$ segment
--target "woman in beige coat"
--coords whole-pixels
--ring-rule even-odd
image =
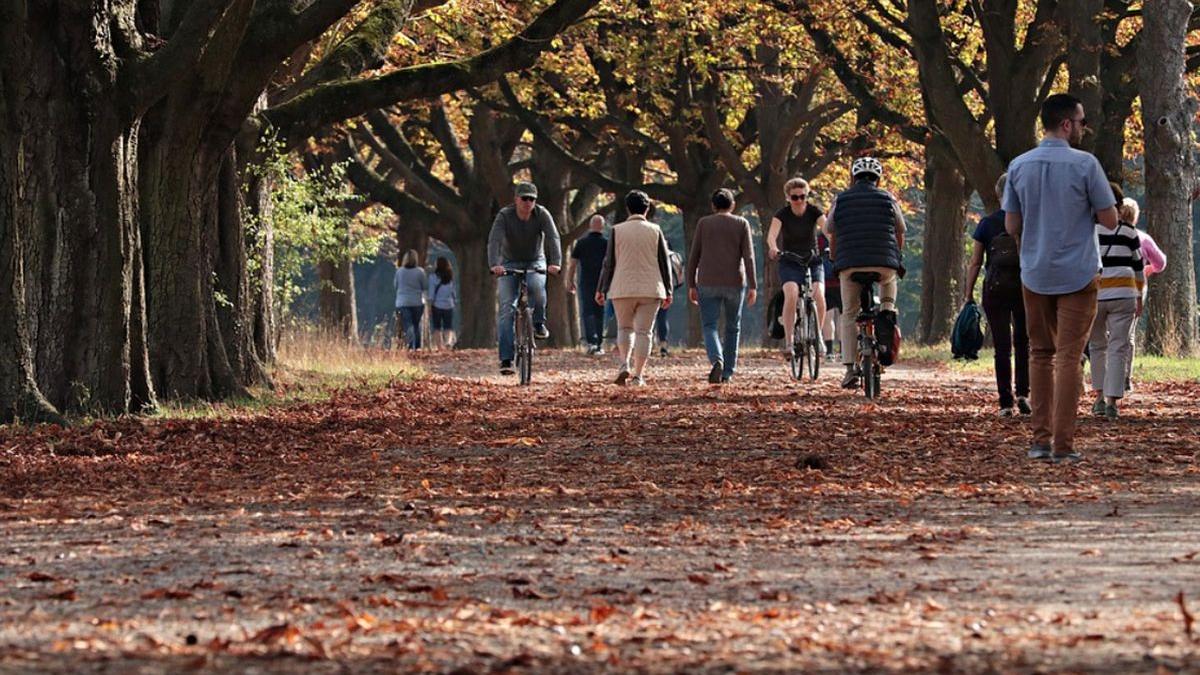
[[[612,300],[618,324],[617,346],[622,365],[614,383],[624,386],[632,375],[634,385],[644,385],[643,371],[651,346],[651,334],[659,307],[665,311],[671,305],[673,284],[667,242],[659,226],[646,219],[652,202],[646,193],[635,189],[624,198],[630,219],[613,227],[595,299],[597,303],[604,304],[606,297]]]

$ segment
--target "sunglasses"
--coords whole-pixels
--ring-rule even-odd
[[[1078,120],[1072,120],[1072,122],[1078,123],[1081,127],[1085,127],[1085,129],[1088,125],[1088,121],[1086,117],[1085,117]]]
[[[789,199],[792,201],[801,201],[807,199],[807,193],[799,194],[793,194],[795,193],[789,195]]]
[[[531,203],[536,201],[537,198],[532,196],[522,196],[520,197],[521,201],[522,201]]]

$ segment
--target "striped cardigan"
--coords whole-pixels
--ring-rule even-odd
[[[1102,265],[1098,301],[1132,298],[1140,298],[1144,284],[1144,265],[1141,253],[1141,243],[1137,230],[1128,223],[1121,221],[1115,231],[1111,231],[1097,224],[1096,230]]]

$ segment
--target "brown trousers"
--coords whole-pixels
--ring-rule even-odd
[[[1059,456],[1072,452],[1082,380],[1081,358],[1090,335],[1097,308],[1098,284],[1094,280],[1078,292],[1059,295],[1043,295],[1023,288],[1030,352],[1030,396],[1034,443],[1053,446],[1053,452]]]

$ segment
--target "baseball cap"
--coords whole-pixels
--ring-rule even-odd
[[[527,196],[536,198],[538,195],[537,187],[531,182],[520,182],[516,186],[515,191],[516,197],[523,197]]]

